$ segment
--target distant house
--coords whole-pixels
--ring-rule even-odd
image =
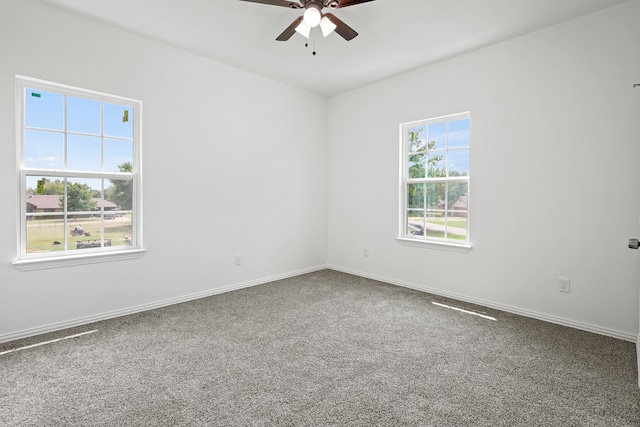
[[[468,201],[468,196],[465,194],[457,198],[451,203],[449,207],[449,211],[455,211],[451,212],[451,216],[465,218],[467,217]],[[434,208],[441,210],[446,210],[446,204],[444,200],[440,200],[438,204]],[[454,212],[456,211],[464,211],[462,212]]]
[[[467,195],[462,195],[457,198],[451,205],[450,209],[453,211],[464,211],[462,212],[452,212],[453,216],[458,217],[462,217],[466,218],[467,216],[468,203],[468,199]]]
[[[55,195],[29,194],[26,201],[27,205],[27,212],[31,213],[32,212],[38,213],[45,212],[63,212],[60,203],[61,195]],[[115,204],[101,198],[94,198],[97,208],[96,210],[100,210],[104,205],[104,211],[113,211],[119,207]]]
[[[118,205],[115,204],[107,200],[105,200],[101,198],[95,198],[93,199],[96,203],[98,211],[99,210],[104,206],[104,211],[110,211],[118,209]]]
[[[41,195],[29,194],[27,197],[27,212],[61,212],[60,201],[61,195]]]

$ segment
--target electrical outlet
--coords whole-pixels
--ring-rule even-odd
[[[571,283],[569,278],[561,276],[558,278],[559,282],[559,291],[562,292],[566,293],[570,293],[570,285]]]
[[[241,264],[241,259],[240,255],[235,255],[234,260],[236,266],[242,265]]]

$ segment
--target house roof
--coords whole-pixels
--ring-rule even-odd
[[[93,198],[96,203],[98,208],[100,208],[104,206],[105,209],[116,209],[118,206],[110,201],[99,198]]]
[[[60,209],[60,195],[50,195],[32,194],[27,195],[27,204],[32,205],[34,209]]]
[[[60,195],[52,195],[32,194],[27,195],[27,204],[30,205],[35,209],[60,209]],[[110,201],[99,198],[92,199],[96,202],[98,208],[102,208],[104,206],[105,209],[116,209],[118,206]]]

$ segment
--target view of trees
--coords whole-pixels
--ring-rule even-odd
[[[132,209],[133,181],[131,180],[116,180],[110,179],[111,186],[105,190],[105,199],[110,201],[118,205],[119,209],[126,210]],[[132,165],[130,162],[126,162],[118,166],[120,172],[132,172]]]
[[[94,199],[94,195],[92,189],[87,184],[73,183],[68,183],[67,188],[67,210],[70,212],[97,210],[97,204]],[[60,207],[65,208],[61,196]]]
[[[101,198],[101,191],[93,189],[86,183],[70,182],[67,185],[67,209],[69,212],[90,211],[100,210],[94,198]],[[119,210],[132,210],[133,181],[121,179],[110,179],[110,186],[105,189],[104,199],[117,205]],[[44,182],[43,191],[39,194],[52,195],[60,195],[60,208],[64,210],[64,182],[59,179],[52,180],[44,178]],[[129,161],[117,166],[121,172],[132,172],[132,165]],[[32,188],[27,188],[28,193],[37,194],[36,190]]]
[[[443,154],[435,155],[432,154],[436,141],[430,141],[427,143],[419,136],[421,132],[424,132],[424,127],[414,129],[409,132],[409,178],[425,178],[428,172],[428,177],[441,177],[446,176],[446,171],[443,167],[438,167],[444,158]]]

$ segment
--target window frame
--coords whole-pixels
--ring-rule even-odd
[[[16,75],[16,158],[18,187],[17,232],[17,257],[13,263],[19,270],[31,270],[137,258],[143,255],[142,210],[142,101],[28,77]],[[48,130],[48,132],[62,134],[63,148],[66,157],[68,135],[83,135],[68,130],[66,121],[67,97],[76,97],[101,102],[100,116],[101,128],[99,136],[102,148],[104,139],[121,139],[126,142],[129,138],[112,137],[104,134],[104,103],[132,106],[132,172],[83,171],[66,169],[64,164],[61,169],[30,167],[25,167],[25,133],[33,127],[26,126],[26,97],[27,89],[31,89],[63,95],[63,130]],[[107,246],[103,235],[105,228],[104,222],[106,218],[104,204],[100,205],[100,228],[101,232],[100,247],[85,248],[80,250],[67,248],[69,225],[69,215],[75,211],[63,210],[61,216],[63,220],[65,249],[60,251],[39,253],[27,253],[27,246],[27,195],[28,183],[27,176],[52,177],[68,179],[132,180],[131,231],[130,244]],[[105,158],[101,148],[100,159]],[[31,212],[29,216],[39,216]],[[103,183],[100,191],[105,190]]]
[[[397,240],[401,243],[413,246],[468,251],[471,247],[471,203],[470,199],[471,191],[471,111],[458,113],[410,122],[400,124],[399,129],[400,136],[399,165],[399,211]],[[447,123],[464,119],[469,119],[469,160],[469,174],[464,176],[429,177],[426,170],[424,178],[409,178],[409,130],[423,126],[427,129],[430,124]],[[464,240],[410,234],[407,228],[407,217],[409,209],[408,204],[408,185],[413,184],[422,184],[434,184],[443,183],[447,184],[454,183],[465,183],[467,187],[467,210],[466,239]],[[462,148],[449,148],[447,137],[446,153]],[[447,200],[445,200],[445,212],[450,211],[447,207]],[[449,217],[445,215],[447,222]],[[427,210],[425,206],[422,210]]]

